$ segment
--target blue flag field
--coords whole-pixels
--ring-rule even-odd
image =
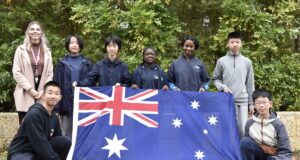
[[[129,88],[112,86],[108,87],[76,87],[74,99],[74,113],[72,146],[68,156],[68,160],[167,160],[240,160],[239,138],[236,120],[234,104],[232,95],[227,93],[207,92],[202,92],[204,93],[184,91],[140,90],[133,90]]]

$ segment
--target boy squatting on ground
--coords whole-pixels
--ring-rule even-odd
[[[37,103],[30,107],[29,111],[24,118],[16,135],[12,141],[9,147],[8,152],[8,160],[30,160],[34,159],[36,160],[41,159],[45,160],[56,159],[66,159],[68,153],[71,145],[70,137],[62,136],[61,128],[58,116],[54,113],[53,108],[61,98],[61,94],[59,85],[56,81],[51,81],[46,83],[43,90],[42,99],[41,103]]]
[[[276,113],[271,111],[272,105],[272,99],[271,95],[268,91],[264,90],[255,90],[252,96],[254,104],[256,111],[251,119],[248,120],[245,127],[245,137],[241,141],[241,146],[240,144],[242,159],[245,160],[273,160],[277,159],[282,160],[292,160],[292,153],[288,135],[285,127],[281,120],[277,118]]]

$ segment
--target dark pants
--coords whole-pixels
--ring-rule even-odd
[[[69,137],[63,136],[57,136],[52,138],[51,138],[49,142],[55,152],[59,155],[62,160],[65,160],[67,157],[69,150],[71,146],[71,140]],[[34,153],[28,152],[24,152],[26,153],[16,153],[12,155],[11,155],[9,160],[34,160],[35,158],[35,157]],[[42,159],[44,158],[42,157],[41,157]]]
[[[276,157],[265,154],[260,146],[254,141],[250,138],[249,137],[245,137],[241,140],[240,147],[242,158],[244,160],[276,160]]]
[[[21,123],[23,119],[26,115],[27,112],[18,112],[19,124],[20,126],[21,124]]]

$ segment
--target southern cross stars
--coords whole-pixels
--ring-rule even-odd
[[[195,100],[193,101],[192,101],[190,106],[194,109],[197,110],[198,110],[198,107],[200,107],[199,103],[200,102]]]
[[[115,134],[113,138],[114,139],[110,139],[105,137],[106,140],[108,144],[100,149],[110,150],[109,151],[109,153],[108,158],[112,156],[114,154],[115,154],[120,158],[121,158],[120,151],[123,150],[128,150],[127,148],[122,145],[126,138],[119,140],[116,134]]]
[[[176,129],[178,126],[178,128],[182,127],[180,126],[184,124],[181,123],[181,119],[175,118],[177,119],[173,119],[173,123],[172,123]]]
[[[205,158],[204,152],[202,152],[199,150],[195,152],[195,156],[197,159],[198,160],[200,159],[203,160],[204,156]]]
[[[210,124],[211,125],[216,125],[217,121],[218,123],[217,117],[214,117],[212,114],[211,118],[210,116],[208,121]]]

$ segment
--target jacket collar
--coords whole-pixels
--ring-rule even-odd
[[[241,55],[241,52],[240,52],[236,54],[231,53],[233,52],[228,51],[227,54],[229,56],[235,57],[234,56],[236,57]]]
[[[152,69],[158,69],[159,67],[159,65],[155,63],[152,64],[152,66],[151,64],[149,68]],[[149,65],[145,64],[147,63],[143,63],[139,65],[143,68],[148,68]]]
[[[104,57],[104,61],[103,59],[104,63],[108,64],[117,65],[121,63],[122,61],[118,58],[117,57],[114,61],[110,61],[110,59],[106,57],[105,59]]]

